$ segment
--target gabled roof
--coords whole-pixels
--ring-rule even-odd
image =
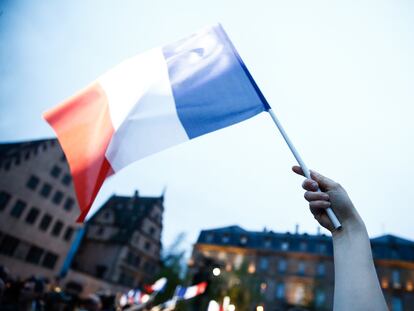
[[[130,240],[133,233],[141,228],[142,221],[150,214],[155,204],[159,204],[163,210],[163,197],[140,197],[137,193],[133,196],[119,196],[115,195],[111,196],[93,216],[88,220],[87,224],[92,224],[96,223],[96,220],[100,214],[108,210],[114,215],[114,221],[112,225],[118,228],[118,233],[111,237],[110,241],[120,243],[126,243]]]

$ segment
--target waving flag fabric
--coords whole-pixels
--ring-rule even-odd
[[[54,129],[67,158],[72,174],[81,214],[78,220],[82,221],[89,210],[105,178],[135,161],[175,145],[242,121],[270,108],[220,24],[202,30],[180,41],[142,53],[123,62],[98,78],[97,80],[80,92],[44,114],[45,118]]]
[[[175,295],[176,298],[181,299],[187,300],[202,294],[204,293],[207,287],[207,282],[203,282],[189,287],[180,287],[182,286],[177,287]]]

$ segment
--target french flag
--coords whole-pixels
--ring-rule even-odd
[[[218,24],[204,29],[180,41],[150,50],[126,60],[101,76],[86,88],[56,107],[44,113],[44,117],[53,128],[64,151],[70,167],[81,213],[77,221],[83,221],[105,179],[133,162],[173,146],[248,119],[270,108],[222,27]]]
[[[207,282],[203,282],[189,287],[180,287],[182,286],[177,287],[175,295],[178,299],[183,299],[185,300],[193,298],[204,293],[207,287]]]

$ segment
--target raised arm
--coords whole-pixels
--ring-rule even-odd
[[[305,194],[305,198],[309,203],[310,209],[316,220],[324,227],[332,232],[334,251],[335,282],[334,299],[334,310],[337,311],[366,311],[373,310],[377,311],[388,310],[386,303],[379,284],[372,256],[369,238],[364,223],[347,194],[341,185],[326,177],[311,170],[311,175],[312,179],[305,179],[302,186],[306,190]],[[334,231],[329,219],[323,210],[330,206],[342,224],[342,229],[338,231]],[[300,167],[294,166],[292,171],[303,176],[303,173]],[[317,192],[319,188],[322,192]]]

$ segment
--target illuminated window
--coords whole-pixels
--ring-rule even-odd
[[[283,299],[285,296],[285,284],[283,283],[278,283],[276,286],[276,298],[279,299]]]
[[[247,237],[246,236],[242,236],[240,239],[240,243],[243,245],[247,244]]]
[[[286,271],[287,267],[287,261],[284,259],[280,259],[278,263],[278,271],[282,273]]]
[[[250,263],[248,267],[248,273],[252,274],[255,273],[256,269],[254,264],[252,263]]]
[[[271,247],[271,242],[272,242],[270,238],[266,238],[268,239],[265,239],[264,243],[264,247],[269,248]]]
[[[287,251],[289,248],[289,243],[287,242],[282,242],[281,245],[281,250],[283,251]]]
[[[413,291],[414,288],[413,283],[412,281],[407,281],[406,286],[406,290],[409,291]]]
[[[400,278],[400,272],[397,270],[393,270],[392,273],[392,281],[393,285],[395,288],[399,288],[401,287]]]

